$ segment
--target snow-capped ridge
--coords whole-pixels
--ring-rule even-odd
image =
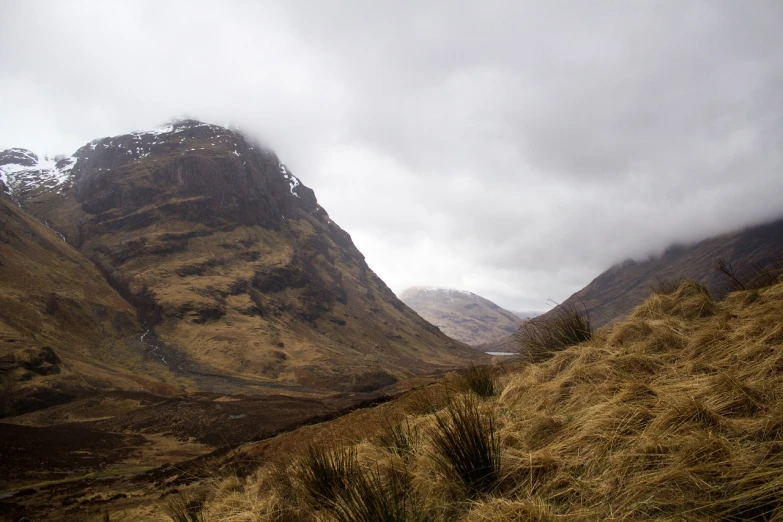
[[[476,294],[470,291],[451,288],[446,287],[432,286],[414,286],[409,288],[404,292],[422,292],[426,293],[433,292],[437,292],[447,294],[457,294],[466,296],[471,297],[481,297]]]

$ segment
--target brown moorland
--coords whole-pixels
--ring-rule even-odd
[[[210,462],[208,475],[195,473],[190,484],[167,490],[158,504],[112,510],[110,520],[166,520],[171,498],[191,500],[206,520],[373,520],[365,514],[394,513],[398,520],[727,520],[778,520],[783,512],[783,453],[781,447],[783,419],[783,283],[756,290],[734,292],[718,302],[699,283],[685,282],[675,289],[652,295],[623,322],[599,330],[590,341],[565,349],[541,364],[510,363],[496,370],[497,395],[481,399],[460,379],[414,391],[397,400],[237,448],[233,454]],[[313,496],[312,470],[328,470],[320,479],[329,481],[331,493]],[[466,449],[454,455],[443,437],[456,430]]]
[[[119,387],[131,390],[162,390],[166,385],[133,372],[143,364],[142,352],[126,344],[141,328],[136,319],[136,310],[110,286],[91,262],[44,225],[20,209],[9,199],[0,196],[0,417],[22,413],[70,400],[93,389]]]

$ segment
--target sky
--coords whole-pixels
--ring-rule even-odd
[[[94,138],[153,128],[173,118],[192,117],[215,124],[236,125],[262,138],[316,196],[335,222],[348,231],[374,271],[398,294],[411,285],[443,286],[473,291],[513,311],[548,309],[548,300],[562,301],[612,265],[628,258],[645,259],[673,243],[686,243],[783,215],[783,3],[775,0],[627,0],[340,1],[336,0],[234,1],[0,1],[0,148],[26,147],[38,153],[71,153]]]

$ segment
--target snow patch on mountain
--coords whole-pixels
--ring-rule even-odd
[[[245,150],[238,144],[240,135],[222,127],[194,120],[180,120],[171,122],[153,129],[136,131],[130,133],[93,140],[78,150],[70,157],[38,156],[26,149],[10,149],[0,153],[0,189],[8,193],[16,200],[24,200],[29,193],[43,189],[50,193],[64,193],[73,177],[72,171],[77,162],[93,171],[113,170],[130,163],[142,162],[149,156],[160,152],[166,154],[174,153],[184,156],[194,154],[220,154],[225,150],[227,154],[232,154],[245,165],[250,161],[276,164],[281,175],[286,180],[291,196],[302,199],[301,181],[289,171],[271,150],[259,145],[248,146],[251,155],[239,151]],[[113,154],[106,155],[107,149],[112,149]],[[96,166],[96,158],[102,158],[97,162],[103,166]],[[104,160],[108,157],[112,158],[110,162]]]
[[[279,162],[280,171],[284,178],[289,181],[290,190],[291,194],[298,198],[300,198],[299,194],[295,190],[300,184],[299,179],[288,171],[285,165]]]
[[[141,131],[137,131],[130,134],[133,136],[138,136],[149,135],[158,136],[166,134],[180,132],[189,129],[201,127],[213,127],[216,129],[221,129],[220,127],[206,123],[188,120],[184,120],[186,121],[172,122],[151,130]]]
[[[57,193],[62,193],[65,186],[72,178],[72,170],[77,161],[77,157],[65,157],[46,155],[40,157],[28,150],[15,148],[0,152],[0,179],[10,192],[12,197],[29,190],[39,187],[44,187],[48,189],[55,189]]]

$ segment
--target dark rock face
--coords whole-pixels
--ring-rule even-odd
[[[60,374],[60,368],[61,360],[51,347],[44,347],[40,347],[20,349],[13,353],[8,354],[0,358],[0,376],[4,375],[9,376],[14,380],[21,381],[30,380],[33,375],[44,375]]]
[[[83,229],[82,241],[87,240],[92,233],[112,228],[137,229],[147,227],[157,220],[179,217],[216,229],[241,225],[278,229],[285,218],[299,211],[315,212],[319,210],[314,194],[287,171],[273,152],[248,143],[242,135],[220,127],[188,120],[171,125],[162,131],[130,134],[96,141],[78,150],[74,155],[78,160],[74,169],[76,184],[76,198],[85,212],[94,216],[94,222]]]
[[[241,134],[216,126],[186,119],[158,130],[97,140],[76,151],[77,162],[73,170],[75,198],[84,216],[78,235],[78,243],[116,282],[116,286],[132,294],[131,283],[114,273],[133,260],[151,256],[163,256],[186,252],[190,239],[257,225],[276,232],[285,229],[286,220],[307,216],[323,225],[330,221],[318,204],[312,190],[306,187],[282,164],[274,153],[248,141]],[[322,291],[326,284],[305,256],[296,256],[289,264],[258,270],[252,279],[252,288],[264,294],[308,287],[312,298],[300,315],[310,319],[317,318],[323,302],[330,300],[329,291]],[[225,307],[184,302],[162,314],[169,317],[197,316],[196,322],[203,323],[223,317]],[[181,277],[208,275],[231,261],[210,259],[178,266],[176,273]],[[180,233],[168,232],[151,241],[149,232],[168,222],[179,222],[199,229]],[[236,251],[234,258],[250,263],[261,259],[261,253],[242,243],[228,246]],[[347,234],[332,226],[340,243],[351,249],[350,257],[361,259]],[[308,236],[315,253],[329,252],[326,244],[315,236]],[[140,301],[138,291],[127,297],[132,303]],[[118,236],[134,238],[117,242]],[[338,299],[345,293],[337,287]]]

